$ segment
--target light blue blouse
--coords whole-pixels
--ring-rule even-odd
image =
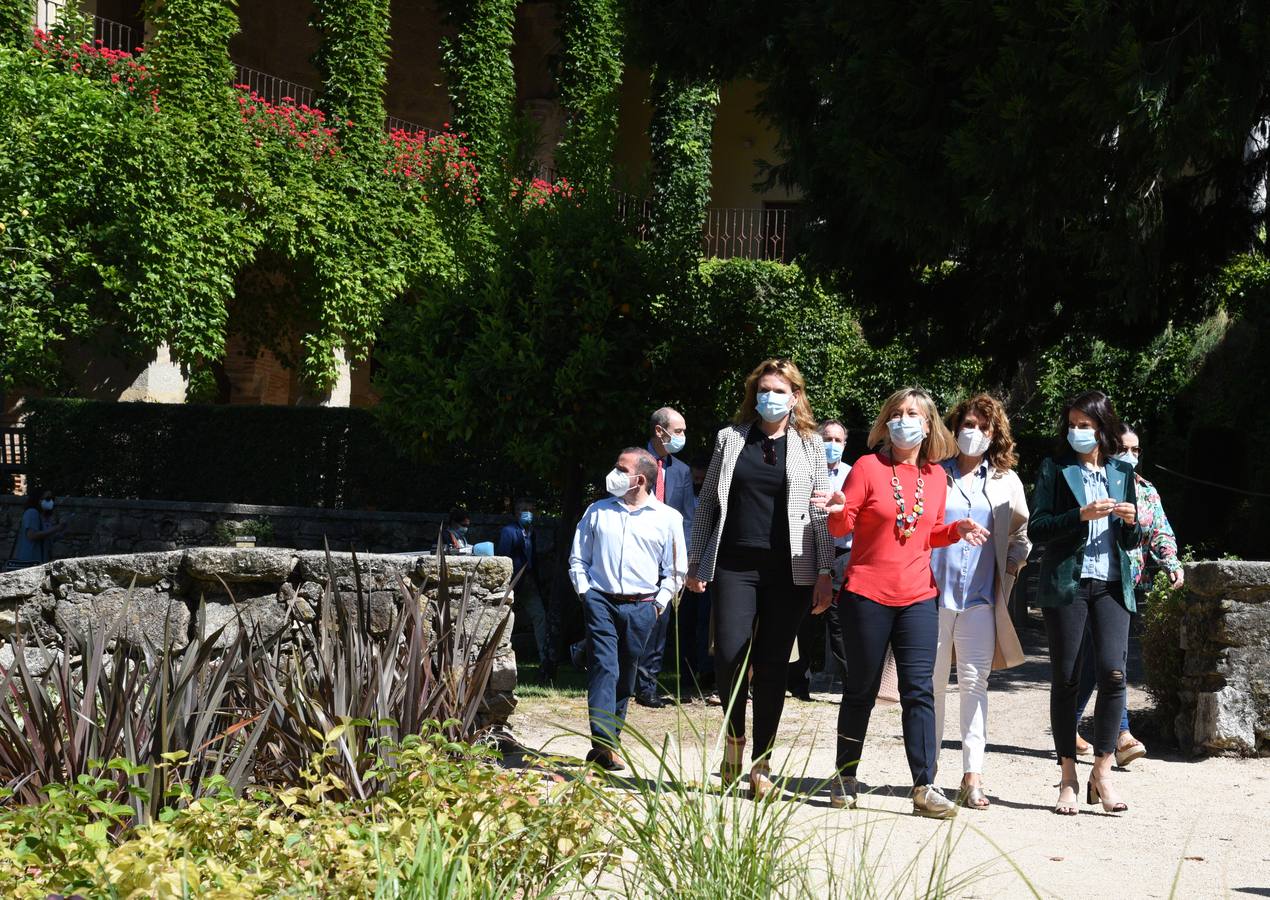
[[[1120,577],[1119,555],[1115,540],[1117,519],[1113,516],[1088,521],[1088,535],[1081,570],[1081,577],[1119,583]],[[1109,499],[1109,487],[1104,468],[1081,466],[1086,503],[1099,499]]]
[[[932,571],[940,593],[940,606],[959,612],[973,606],[993,604],[995,598],[995,569],[994,550],[991,542],[980,546],[972,546],[964,540],[947,547],[932,550]],[[992,529],[992,507],[985,493],[988,471],[986,461],[965,476],[960,476],[956,461],[952,459],[941,464],[953,482],[946,495],[945,521],[950,522],[969,517],[985,528]]]

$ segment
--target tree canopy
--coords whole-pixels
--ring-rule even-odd
[[[934,329],[931,347],[991,347],[1004,362],[1014,362],[1038,341],[1052,340],[1076,319],[1148,339],[1170,320],[1204,314],[1200,284],[1233,255],[1264,239],[1264,206],[1253,199],[1268,170],[1265,141],[1249,140],[1270,115],[1270,3],[1201,1],[1174,3],[1031,0],[985,4],[935,3],[808,2],[768,11],[756,4],[711,4],[710,15],[676,13],[663,2],[635,2],[634,13],[648,31],[655,17],[678,16],[679,27],[661,27],[662,42],[641,42],[652,60],[691,70],[696,46],[716,50],[702,70],[755,76],[764,86],[759,112],[779,130],[779,154],[767,174],[802,191],[807,227],[802,239],[807,265],[850,288],[871,332],[896,333],[922,320]]]

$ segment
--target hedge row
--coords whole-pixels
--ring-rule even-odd
[[[541,486],[530,481],[513,465],[455,446],[445,457],[421,462],[399,452],[368,410],[263,406],[219,406],[192,404],[115,403],[83,400],[42,399],[28,402],[26,421],[30,480],[64,495],[358,509],[442,511],[459,501],[481,511],[500,511],[512,496],[541,493]]]

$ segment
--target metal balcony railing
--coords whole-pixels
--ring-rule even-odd
[[[140,42],[136,30],[130,26],[94,14],[91,18],[94,41],[106,48],[116,51],[135,52]],[[36,16],[35,27],[44,31],[50,31],[66,8],[65,0],[38,0],[36,7]]]
[[[277,105],[288,100],[299,106],[313,106],[315,99],[315,89],[236,63],[235,70],[236,84],[244,85],[269,104]]]
[[[791,210],[754,208],[747,209],[727,208],[708,209],[703,231],[702,251],[705,256],[725,259],[739,258],[788,262],[792,256],[789,245],[789,230]]]

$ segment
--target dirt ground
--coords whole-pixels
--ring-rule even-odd
[[[1023,629],[1029,656],[1025,665],[993,675],[989,697],[989,742],[984,781],[992,806],[986,811],[965,810],[949,824],[912,816],[898,706],[875,709],[860,769],[861,784],[868,793],[856,811],[833,810],[821,785],[831,772],[838,694],[816,693],[811,704],[788,699],[772,770],[786,779],[787,801],[799,804],[796,827],[833,844],[834,864],[856,865],[862,851],[883,887],[901,884],[903,871],[917,856],[927,861],[948,836],[956,842],[951,870],[971,877],[952,892],[957,897],[1270,897],[1270,759],[1184,759],[1174,751],[1148,742],[1149,755],[1114,773],[1115,784],[1131,810],[1114,816],[1083,804],[1076,818],[1052,814],[1058,776],[1048,724],[1048,660],[1038,631]],[[669,748],[671,757],[682,761],[684,779],[717,777],[719,754],[713,748],[722,721],[721,710],[698,703],[652,711],[632,704],[628,722],[651,746]],[[588,748],[585,698],[556,695],[523,699],[510,723],[521,743],[554,754],[583,756]],[[948,694],[948,727],[941,755],[939,785],[954,794],[962,772],[955,681]],[[652,756],[626,740],[627,755],[649,772]],[[1145,693],[1130,685],[1130,714],[1150,705]],[[1090,761],[1081,759],[1082,798]],[[921,897],[909,883],[901,893]]]

